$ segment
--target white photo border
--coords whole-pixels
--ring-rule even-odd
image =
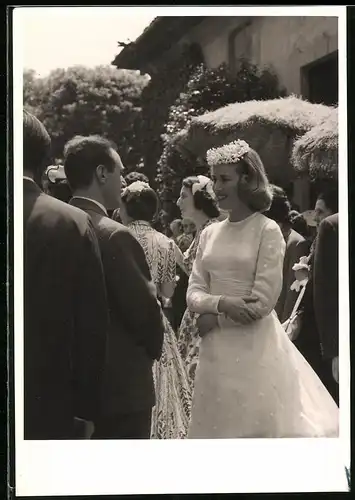
[[[347,125],[346,34],[346,7],[306,7],[219,7],[139,7],[140,11],[156,9],[157,15],[196,16],[266,15],[271,16],[334,16],[339,18],[339,147],[340,241],[339,270],[340,364],[340,437],[336,439],[204,440],[148,441],[24,441],[23,435],[23,313],[22,152],[22,118],[23,30],[26,10],[33,7],[15,8],[13,13],[14,151],[14,283],[15,420],[15,436],[16,494],[20,496],[83,495],[200,493],[348,491],[345,467],[350,465],[350,414],[349,297],[348,246]],[[114,7],[121,10],[123,15],[129,15],[134,7]],[[49,7],[52,16],[57,9],[71,11],[73,7]],[[99,7],[74,7],[93,10]],[[100,7],[101,12],[109,8]]]

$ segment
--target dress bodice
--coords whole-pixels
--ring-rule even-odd
[[[192,269],[187,296],[189,307],[197,313],[210,312],[215,312],[221,295],[238,296],[243,296],[252,294],[258,297],[261,314],[268,314],[274,307],[282,287],[282,275],[285,244],[280,228],[276,223],[259,213],[255,213],[240,222],[230,222],[228,219],[210,226],[204,230],[201,236],[195,262]]]
[[[224,295],[241,296],[251,292],[254,283],[259,246],[257,225],[251,223],[254,221],[248,219],[240,222],[233,223],[226,220],[219,224],[214,231],[210,233],[210,237],[206,243],[205,250],[202,257],[202,265],[209,275],[210,285],[210,293],[214,295]]]

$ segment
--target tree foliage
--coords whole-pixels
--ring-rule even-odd
[[[118,70],[109,66],[99,66],[93,69],[80,66],[76,66],[66,70],[58,69],[51,72],[47,77],[37,79],[33,70],[24,71],[24,104],[27,109],[35,114],[45,125],[53,140],[53,154],[56,158],[61,156],[65,143],[75,135],[99,134],[109,138],[117,144],[123,161],[128,171],[138,169],[142,156],[138,134],[141,116],[141,101],[142,91],[150,79],[138,72],[126,70]]]
[[[163,151],[158,163],[157,181],[159,186],[158,190],[161,197],[164,201],[165,208],[173,218],[179,214],[175,206],[183,178],[190,175],[207,173],[204,162],[189,155],[184,155],[176,146],[177,135],[187,128],[192,119],[205,113],[235,102],[242,102],[250,100],[266,100],[281,97],[286,95],[285,89],[280,88],[276,74],[270,69],[260,69],[247,61],[242,61],[237,73],[231,72],[225,63],[215,69],[207,69],[204,64],[198,66],[187,83],[186,87],[169,110],[168,118],[162,138],[164,146]]]
[[[163,150],[164,144],[162,139],[162,135],[165,131],[165,127],[169,117],[169,110],[186,86],[191,76],[195,70],[203,61],[203,56],[202,51],[199,45],[192,44],[184,46],[179,55],[160,63],[160,66],[153,71],[151,75],[151,81],[144,89],[142,95],[142,119],[140,133],[144,159],[144,170],[150,181],[154,186],[156,183],[156,178],[157,164]]]

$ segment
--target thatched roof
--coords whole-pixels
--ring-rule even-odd
[[[313,128],[295,141],[292,153],[292,161],[296,169],[301,172],[307,172],[312,177],[337,177],[338,167],[338,108],[334,108],[328,118]]]
[[[238,102],[227,106],[193,119],[188,129],[179,136],[177,144],[179,148],[202,158],[210,147],[215,147],[239,138],[245,140],[260,154],[271,179],[275,182],[289,182],[296,174],[290,160],[294,138],[307,132],[330,115],[332,108],[319,104],[313,104],[293,96],[282,98],[265,101],[254,101]]]
[[[206,17],[200,16],[161,16],[155,18],[144,30],[142,34],[134,41],[126,45],[111,63],[113,65],[120,69],[138,69],[142,70],[153,61],[161,56],[166,51],[167,51],[189,31],[206,19]]]

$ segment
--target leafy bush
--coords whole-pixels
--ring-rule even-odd
[[[180,54],[164,62],[160,62],[159,68],[152,72],[150,82],[144,89],[142,95],[142,117],[139,132],[144,159],[144,172],[148,177],[153,186],[156,186],[157,163],[162,153],[164,145],[162,135],[165,131],[165,127],[169,117],[169,111],[182,91],[185,89],[191,76],[195,70],[203,61],[203,56],[202,51],[199,45],[189,44],[182,49]]]

